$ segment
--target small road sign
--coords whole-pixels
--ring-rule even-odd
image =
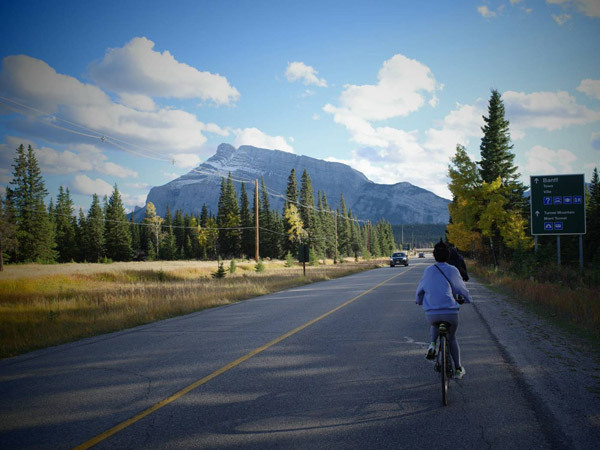
[[[585,183],[583,173],[574,175],[539,175],[530,177],[531,187],[530,203],[531,207],[531,227],[533,235],[552,235],[585,234],[586,230],[585,207],[584,203],[585,193]]]

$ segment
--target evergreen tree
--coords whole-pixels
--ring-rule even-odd
[[[259,250],[261,257],[265,258],[268,257],[276,257],[276,242],[277,237],[272,232],[274,227],[273,224],[269,198],[264,179],[263,177],[261,180],[261,201],[259,206],[260,210],[259,215],[259,226],[262,232],[260,235],[260,243]]]
[[[77,224],[74,215],[74,206],[70,196],[70,192],[68,188],[65,189],[60,185],[56,206],[54,209],[55,224],[56,242],[59,255],[58,262],[68,262],[72,260],[78,259],[77,250],[76,234],[75,232]]]
[[[594,168],[592,178],[589,187],[589,193],[586,214],[586,233],[585,237],[586,247],[586,259],[595,263],[600,263],[600,180],[597,168]]]
[[[341,194],[340,202],[340,206],[338,209],[337,227],[338,231],[338,254],[342,257],[348,256],[350,254],[349,231],[349,224],[347,218],[347,213],[345,201],[343,194]]]
[[[82,262],[86,261],[86,222],[86,217],[84,212],[82,208],[80,208],[79,211],[77,226],[75,230],[76,240],[76,259],[78,262]]]
[[[229,173],[227,183],[223,177],[222,179],[220,196],[218,204],[217,221],[219,229],[219,254],[228,257],[234,257],[239,255],[240,243],[240,232],[239,228],[240,224],[239,207],[231,173]]]
[[[255,249],[255,232],[253,220],[251,215],[249,201],[244,182],[241,183],[240,204],[240,225],[242,228],[241,237],[242,235],[241,244],[241,253],[247,257],[251,257],[254,253]]]
[[[329,207],[325,192],[322,192],[319,200],[318,207],[322,232],[324,248],[324,256],[327,258],[335,258],[335,216]]]
[[[164,221],[163,221],[161,230],[162,236],[162,244],[160,252],[160,259],[165,260],[174,260],[177,252],[175,235],[173,229],[173,221],[169,205],[167,205]]]
[[[131,236],[132,258],[137,261],[142,253],[142,249],[140,235],[140,228],[139,224],[135,223],[133,212],[130,216],[130,220],[129,225]]]
[[[295,168],[294,170],[293,167],[288,178],[286,193],[286,197],[284,205],[284,216],[283,220],[284,228],[284,233],[289,237],[292,224],[288,223],[287,221],[285,212],[288,208],[291,203],[298,209],[298,191]],[[295,255],[297,244],[293,240],[285,239],[284,248],[285,253],[289,252]]]
[[[304,227],[308,235],[309,244],[314,251],[316,242],[318,235],[316,219],[314,192],[311,179],[306,169],[305,169],[301,178],[301,186],[299,196],[299,209],[300,215],[304,224]]]
[[[130,226],[127,220],[120,193],[116,184],[115,184],[105,210],[105,227],[104,231],[105,241],[105,253],[108,258],[115,261],[130,261],[132,257],[132,240]]]
[[[184,227],[184,222],[183,213],[180,209],[175,212],[175,215],[173,221],[173,231],[175,235],[176,251],[177,258],[181,259],[185,258],[184,249],[186,241],[186,230]],[[204,212],[205,205],[203,205],[203,210]]]
[[[15,214],[15,220],[17,228],[16,233],[19,251],[17,257],[17,261],[30,261],[51,262],[56,259],[54,228],[44,204],[44,199],[47,194],[35,154],[33,148],[29,146],[26,154],[23,144],[18,147],[13,170],[13,179],[10,184],[15,188],[7,187],[7,197]]]
[[[13,212],[7,200],[0,198],[0,271],[3,270],[5,258],[8,260],[9,255],[14,252],[17,244],[16,237],[16,225]]]
[[[526,214],[526,202],[523,196],[525,188],[518,180],[520,175],[517,171],[518,167],[514,165],[514,155],[511,151],[513,147],[510,142],[509,121],[505,119],[505,109],[499,92],[494,89],[489,100],[488,111],[488,117],[483,117],[485,123],[482,129],[483,135],[480,147],[481,154],[480,173],[482,180],[489,185],[500,179],[501,190],[496,193],[502,196],[507,200],[503,202],[502,209],[507,212],[513,213]],[[501,257],[505,246],[501,234],[496,225],[493,223],[489,239],[490,247],[494,261],[497,265],[499,259],[496,254]]]
[[[103,211],[97,194],[93,194],[92,203],[88,212],[87,218],[85,222],[85,240],[86,258],[84,259],[94,262],[100,262],[104,256],[104,228],[105,224]]]

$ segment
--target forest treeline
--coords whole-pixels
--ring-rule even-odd
[[[144,220],[134,223],[133,214],[126,214],[119,189],[115,184],[112,194],[101,199],[95,193],[86,215],[81,208],[76,215],[69,189],[61,186],[56,199],[46,205],[44,201],[48,194],[34,151],[21,145],[17,148],[13,168],[13,178],[0,202],[0,263],[43,262],[95,262],[145,260],[205,259],[254,257],[256,246],[256,215],[259,223],[259,249],[261,258],[282,258],[289,254],[296,257],[300,243],[309,245],[311,261],[327,258],[338,260],[345,257],[364,257],[388,255],[396,247],[391,226],[385,219],[375,224],[359,220],[346,206],[342,194],[337,210],[330,209],[325,192],[314,192],[309,174],[304,170],[299,189],[294,169],[289,175],[283,212],[270,208],[269,195],[263,179],[259,193],[251,185],[252,203],[244,182],[237,193],[231,175],[222,179],[217,214],[212,214],[204,204],[199,215],[188,214],[178,210],[172,213],[168,205],[164,217],[158,215],[152,203],[147,203]]]

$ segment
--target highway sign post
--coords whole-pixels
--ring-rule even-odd
[[[560,266],[560,235],[579,235],[580,261],[580,267],[583,268],[582,235],[586,233],[585,203],[585,182],[583,174],[575,174],[571,175],[539,175],[530,177],[531,193],[530,197],[531,217],[531,232],[535,237],[537,250],[537,235],[557,235],[557,259]]]

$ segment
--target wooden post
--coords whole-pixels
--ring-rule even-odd
[[[255,183],[255,259],[258,264],[259,258],[259,218],[258,195],[258,181],[256,178]]]

